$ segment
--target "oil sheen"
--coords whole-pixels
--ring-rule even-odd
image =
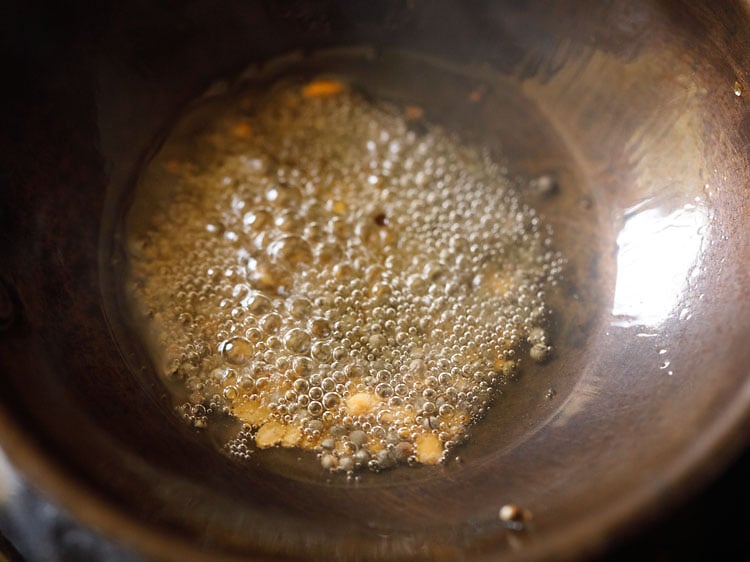
[[[335,73],[315,76],[290,76],[259,87],[241,88],[188,111],[142,173],[126,220],[127,264],[126,287],[130,313],[142,327],[142,338],[158,371],[177,391],[180,412],[195,426],[203,429],[223,414],[241,422],[223,445],[230,454],[245,458],[252,450],[279,446],[314,451],[325,469],[350,473],[362,467],[377,471],[404,463],[440,463],[484,415],[499,386],[518,369],[523,357],[543,362],[549,353],[547,292],[560,276],[563,259],[553,248],[552,232],[520,195],[501,163],[485,149],[429,122],[422,107],[371,96],[353,77]],[[477,102],[481,92],[471,92],[465,103]]]

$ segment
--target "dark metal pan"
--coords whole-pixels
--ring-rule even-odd
[[[198,2],[186,3],[131,2],[65,6],[10,5],[2,40],[8,63],[0,116],[0,444],[28,480],[84,521],[147,557],[163,560],[561,559],[587,554],[688,494],[746,444],[750,419],[750,106],[750,6],[745,2],[540,2],[356,1]],[[108,205],[132,183],[154,143],[184,105],[217,79],[231,77],[249,65],[291,52],[314,66],[317,49],[363,45],[379,65],[397,48],[442,59],[493,88],[509,80],[518,86],[527,105],[512,110],[492,96],[480,115],[446,111],[446,126],[479,123],[502,138],[508,160],[521,177],[554,171],[560,182],[559,194],[537,203],[572,253],[555,333],[557,357],[538,372],[521,374],[459,452],[464,462],[364,475],[358,483],[324,476],[310,461],[271,451],[244,465],[220,453],[207,437],[179,420],[157,375],[131,353],[112,316]],[[519,534],[498,521],[498,508],[511,501],[533,512],[533,527]],[[407,76],[419,96],[420,76]]]

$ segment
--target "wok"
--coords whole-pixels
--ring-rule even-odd
[[[10,4],[3,41],[8,59],[1,128],[0,263],[0,443],[17,469],[41,491],[93,527],[146,558],[165,560],[449,560],[562,559],[589,555],[687,495],[746,445],[750,421],[750,108],[750,6],[745,2],[632,1],[470,2],[387,0],[380,2],[197,0],[187,3]],[[396,469],[350,481],[324,474],[311,457],[285,451],[263,451],[244,464],[223,455],[207,435],[185,425],[175,413],[167,392],[118,315],[114,210],[123,204],[138,172],[182,108],[212,84],[237,76],[243,69],[291,52],[298,67],[320,70],[319,51],[329,49],[343,69],[349,62],[350,47],[428,104],[434,78],[421,66],[399,66],[392,53],[402,49],[446,64],[432,117],[447,127],[501,142],[510,169],[520,180],[551,172],[558,179],[558,193],[534,200],[569,255],[552,331],[557,356],[544,368],[527,370],[506,386],[485,420],[446,466]],[[531,511],[534,520],[524,532],[509,530],[498,518],[498,509],[511,502]],[[469,109],[455,101],[479,85],[487,101]],[[522,94],[523,104],[504,96],[510,83]]]

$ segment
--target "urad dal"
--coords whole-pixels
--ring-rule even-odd
[[[178,382],[188,398],[181,411],[198,428],[211,423],[211,413],[231,414],[243,422],[240,432],[225,446],[232,454],[245,458],[254,448],[293,447],[317,452],[323,468],[348,472],[364,466],[376,471],[404,462],[434,464],[446,459],[448,451],[467,437],[469,426],[483,417],[500,383],[514,373],[523,351],[542,361],[549,353],[545,291],[557,281],[563,259],[552,249],[551,234],[531,208],[522,202],[503,168],[484,152],[425,122],[422,108],[368,101],[343,81],[322,79],[304,83],[280,83],[266,96],[244,96],[217,114],[208,127],[171,136],[143,173],[140,188],[166,194],[142,205],[128,226],[129,296],[135,315],[146,320],[148,347],[163,376]]]

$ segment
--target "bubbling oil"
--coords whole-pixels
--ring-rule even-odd
[[[264,92],[245,92],[226,99],[202,118],[202,127],[179,126],[143,172],[127,224],[127,291],[133,315],[144,322],[144,340],[161,375],[181,388],[186,400],[180,409],[195,427],[206,427],[217,410],[240,419],[242,429],[225,444],[231,454],[245,458],[253,448],[294,447],[317,452],[323,468],[350,473],[363,466],[378,471],[404,462],[434,464],[445,460],[449,452],[485,414],[500,384],[517,370],[523,355],[543,362],[551,349],[546,329],[550,314],[545,295],[560,275],[563,259],[553,248],[552,235],[533,208],[523,202],[504,168],[490,154],[425,121],[421,108],[368,99],[343,78],[320,77],[308,81],[284,79]]]

